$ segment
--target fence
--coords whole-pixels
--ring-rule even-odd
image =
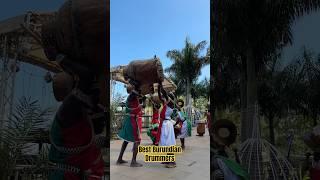
[[[117,113],[112,117],[111,118],[111,132],[114,137],[118,133],[122,126],[123,121],[126,115],[123,113]],[[142,118],[142,128],[149,128],[150,124],[151,124],[152,116],[148,115],[143,115]]]
[[[112,117],[111,118],[111,132],[114,137],[118,133],[122,126],[123,119],[125,118],[125,114],[123,113],[117,113]],[[142,128],[149,128],[150,125],[152,120],[152,116],[148,115],[143,115],[142,118]],[[198,119],[199,121],[201,117],[201,113],[195,113],[193,112],[190,119],[193,126],[196,126]]]

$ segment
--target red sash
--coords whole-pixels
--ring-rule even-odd
[[[102,177],[104,173],[104,162],[102,158],[101,150],[97,147],[94,142],[86,149],[78,154],[71,154],[66,157],[66,164],[71,165],[78,167],[83,170],[87,170],[90,169],[92,175],[98,176]],[[93,134],[92,135],[93,130],[89,124],[87,120],[81,120],[69,128],[64,128],[62,129],[64,145],[66,147],[72,148],[82,146],[89,143],[91,139]],[[64,177],[69,180],[76,180],[80,179],[78,175],[73,173],[65,172]]]
[[[158,110],[154,108],[153,110],[153,114],[151,124],[158,124],[159,122],[159,111]]]

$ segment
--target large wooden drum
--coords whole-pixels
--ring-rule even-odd
[[[205,125],[206,125],[205,121],[199,121],[197,125],[197,132],[199,136],[203,136],[205,133]]]
[[[181,134],[181,130],[182,124],[181,123],[177,124],[175,127],[174,125],[174,131],[176,139],[177,137],[177,136]]]
[[[45,53],[50,60],[55,61],[58,54],[63,54],[73,61],[84,63],[87,65],[91,66],[99,72],[102,73],[102,72],[106,73],[107,59],[109,56],[106,54],[108,46],[109,30],[109,23],[107,23],[107,19],[109,16],[109,0],[67,0],[56,14],[56,16],[53,21],[43,25],[42,30],[42,39]]]
[[[154,83],[162,82],[164,79],[164,75],[162,65],[159,59],[157,58],[153,58],[155,59],[140,60],[136,60],[131,62],[125,67],[123,72],[124,74],[125,79],[132,79],[139,82],[142,87],[145,88],[150,89],[151,85],[152,87]]]

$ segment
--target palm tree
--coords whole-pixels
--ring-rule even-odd
[[[178,97],[182,96],[185,96],[185,91],[186,93],[185,87],[183,85],[182,81],[177,77],[173,75],[172,75],[169,77],[177,87],[176,91],[175,89],[175,93]]]
[[[254,0],[231,0],[219,1],[215,0],[216,10],[217,12],[213,14],[214,34],[217,42],[214,50],[217,51],[219,58],[224,57],[236,56],[233,61],[240,59],[241,66],[241,70],[244,74],[241,78],[242,85],[241,92],[241,103],[242,109],[247,109],[254,106],[257,102],[258,97],[257,90],[257,76],[259,71],[269,59],[270,56],[292,42],[293,37],[291,32],[292,23],[299,17],[319,8],[320,6],[320,0],[262,0],[258,1]],[[249,110],[242,119],[242,142],[250,137],[255,113]]]
[[[30,148],[30,143],[40,142],[49,143],[49,138],[48,131],[43,131],[43,129],[48,129],[48,120],[52,118],[53,110],[49,108],[43,109],[38,103],[38,101],[34,101],[29,98],[22,97],[16,105],[12,116],[6,123],[7,127],[3,131],[2,138],[1,136],[0,142],[2,145],[0,148],[0,179],[8,179],[9,176],[14,175],[14,170],[16,167],[16,165],[30,165],[31,168],[27,168],[25,169],[30,175],[35,174],[41,174],[44,176],[46,176],[48,161],[47,154],[48,156],[48,151],[45,147],[41,149],[37,158],[30,161],[30,158],[26,157],[23,152],[26,148]]]
[[[291,74],[287,73],[286,69],[282,70],[279,63],[279,57],[276,53],[272,59],[265,67],[265,68],[259,77],[258,90],[259,96],[258,98],[259,102],[260,112],[263,116],[267,118],[269,126],[269,135],[271,144],[275,145],[275,121],[277,117],[280,119],[288,109],[288,86],[290,86],[290,81],[289,83],[288,78]],[[290,94],[291,96],[294,94]]]
[[[320,8],[320,0],[229,0],[220,1],[214,0],[215,10],[212,15],[213,23],[214,27],[212,28],[216,46],[213,49],[216,54],[215,58],[222,60],[228,59],[235,62],[240,65],[240,92],[241,116],[241,141],[243,142],[252,137],[255,130],[254,124],[258,125],[255,118],[256,114],[255,107],[258,102],[258,76],[261,70],[274,54],[281,51],[284,46],[291,44],[293,39],[292,34],[292,24],[297,18]],[[259,172],[249,167],[251,165],[245,164],[249,168],[248,170],[253,179],[259,176]],[[257,158],[262,159],[261,150],[257,148]],[[220,66],[214,72],[218,74]],[[261,162],[258,166],[262,166]]]
[[[201,70],[205,65],[209,64],[209,57],[207,56],[201,56],[201,52],[205,49],[206,45],[206,41],[202,41],[195,45],[191,43],[189,38],[186,38],[185,42],[185,46],[182,50],[178,50],[174,49],[167,52],[167,57],[171,59],[173,63],[170,67],[165,70],[167,72],[171,74],[177,78],[175,79],[180,79],[179,80],[176,85],[184,85],[185,89],[186,104],[189,107],[191,107],[191,91],[192,83],[197,77],[201,75]]]
[[[292,66],[295,66],[295,70],[293,75],[294,81],[291,86],[292,91],[296,94],[297,97],[291,98],[290,105],[299,112],[305,116],[310,117],[313,121],[313,126],[316,126],[318,124],[317,120],[320,113],[320,107],[319,103],[320,97],[320,64],[319,59],[317,60],[314,56],[311,51],[304,48],[302,54],[302,56],[298,58],[296,62],[293,62]]]

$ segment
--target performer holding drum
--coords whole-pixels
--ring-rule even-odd
[[[171,116],[173,113],[174,104],[175,104],[174,100],[174,96],[172,93],[168,94],[167,93],[163,88],[160,82],[159,84],[158,91],[159,97],[162,101],[163,105],[160,115],[160,124],[158,129],[157,140],[158,141],[160,146],[171,146],[176,145],[174,129],[174,124],[172,121]],[[176,162],[171,162],[167,163],[162,163],[165,164],[167,168],[172,168],[176,167]]]
[[[164,77],[161,63],[158,58],[153,58],[155,59],[132,61],[128,66],[126,66],[123,73],[125,80],[129,82],[127,86],[127,91],[129,95],[127,99],[126,106],[126,115],[123,121],[123,125],[118,135],[122,139],[124,140],[117,162],[117,164],[122,164],[128,162],[123,159],[123,155],[129,141],[134,143],[133,150],[133,154],[131,163],[131,167],[140,167],[143,165],[136,161],[138,151],[138,147],[141,141],[142,117],[142,111],[143,105],[139,102],[146,94],[150,93],[150,86],[157,82],[162,82]]]
[[[156,141],[156,138],[159,126],[160,120],[159,114],[159,110],[161,106],[158,104],[153,102],[153,113],[152,117],[151,126],[148,130],[147,134],[151,139],[153,143],[153,145],[159,145],[157,144],[160,142]]]
[[[102,158],[101,147],[106,146],[107,142],[105,137],[97,136],[102,133],[106,123],[105,106],[108,100],[106,95],[107,89],[106,77],[107,73],[107,57],[105,49],[107,49],[105,19],[109,11],[108,2],[97,0],[81,0],[75,1],[67,0],[59,10],[55,18],[47,24],[42,25],[42,41],[45,53],[49,60],[58,62],[64,72],[57,74],[53,81],[53,88],[56,99],[63,102],[55,116],[50,132],[50,136],[51,146],[49,154],[49,158],[51,162],[53,171],[50,172],[49,179],[56,180],[60,180],[101,179],[104,173],[104,162]]]
[[[141,139],[142,117],[142,104],[139,103],[139,85],[137,84],[134,85],[130,84],[127,87],[127,91],[129,94],[126,104],[126,114],[125,118],[123,122],[123,126],[118,135],[120,138],[124,140],[121,149],[117,162],[117,164],[120,164],[127,163],[127,161],[123,160],[123,155],[126,148],[129,142],[133,142],[134,143],[133,150],[133,154],[131,163],[131,167],[140,167],[143,165],[139,163],[137,163],[136,158],[138,151],[138,146],[140,145]]]

